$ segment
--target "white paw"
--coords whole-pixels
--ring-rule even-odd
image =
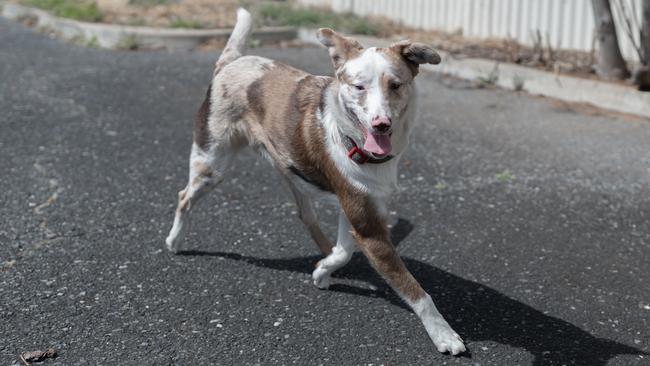
[[[165,241],[167,250],[171,252],[172,253],[177,254],[179,251],[179,247],[177,241],[176,243],[174,239],[171,235],[167,237]]]
[[[330,275],[324,270],[319,267],[315,270],[314,271],[312,275],[314,285],[319,288],[324,290],[329,288],[331,279]]]
[[[466,348],[460,336],[446,323],[439,323],[429,334],[438,351],[442,353],[449,353],[452,355],[458,355],[466,351]]]
[[[188,229],[190,223],[188,219],[183,220],[177,216],[176,216],[172,227],[165,241],[167,249],[172,253],[177,254],[181,250],[180,245]]]

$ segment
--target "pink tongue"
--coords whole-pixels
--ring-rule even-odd
[[[391,136],[387,134],[382,135],[376,134],[367,134],[365,142],[363,149],[376,155],[385,155],[389,154],[392,148],[391,143]]]

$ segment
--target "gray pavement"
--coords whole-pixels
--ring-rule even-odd
[[[269,165],[249,154],[239,160],[234,173],[197,208],[184,255],[172,256],[163,251],[163,241],[171,222],[177,190],[184,186],[193,116],[200,105],[217,53],[118,52],[85,48],[61,42],[0,19],[0,337],[0,365],[19,364],[18,353],[55,346],[60,356],[44,365],[252,365],[287,364],[310,365],[650,365],[650,121],[612,116],[583,114],[568,106],[540,98],[492,89],[476,89],[464,82],[428,74],[420,76],[422,120],[401,170],[402,189],[393,201],[393,238],[406,262],[468,345],[469,354],[456,358],[438,354],[417,319],[358,254],[337,276],[330,291],[319,291],[309,281],[318,252],[295,215],[295,207]],[[251,50],[321,75],[332,72],[325,52],[319,48],[280,49]],[[334,235],[334,212],[326,206],[319,209],[329,235]]]

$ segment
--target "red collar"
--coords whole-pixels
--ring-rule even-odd
[[[358,147],[354,140],[348,136],[344,136],[343,140],[343,144],[347,150],[347,156],[353,161],[360,165],[367,163],[374,164],[378,164],[386,162],[390,160],[395,156],[391,155],[388,155],[380,159],[374,158],[365,153],[362,149]]]

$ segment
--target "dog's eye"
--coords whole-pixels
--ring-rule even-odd
[[[366,90],[364,89],[366,88],[362,85],[354,85],[354,88],[360,91]]]
[[[394,82],[390,84],[390,89],[394,91],[397,91],[401,86],[401,84],[399,83]]]

